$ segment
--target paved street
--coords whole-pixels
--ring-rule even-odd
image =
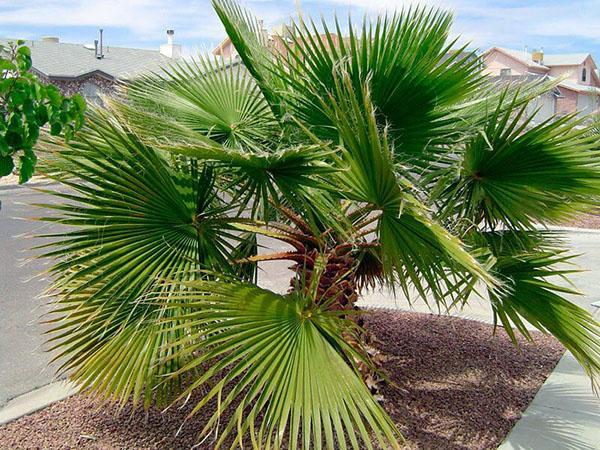
[[[48,383],[53,380],[53,371],[46,368],[50,356],[41,349],[44,340],[42,335],[43,329],[36,319],[44,312],[43,301],[37,298],[47,284],[46,280],[39,278],[31,279],[48,267],[40,260],[25,262],[35,254],[27,250],[37,243],[28,234],[50,231],[51,227],[44,223],[22,220],[40,215],[41,210],[26,205],[31,203],[47,201],[48,196],[36,193],[31,188],[0,186],[0,199],[2,206],[0,213],[0,366],[0,407],[12,398]]]

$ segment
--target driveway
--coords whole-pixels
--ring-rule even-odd
[[[53,381],[53,370],[47,367],[50,357],[42,349],[44,329],[37,320],[46,310],[43,306],[44,302],[38,296],[48,284],[47,280],[35,277],[47,268],[47,263],[39,260],[28,261],[35,253],[28,250],[39,242],[29,236],[34,233],[56,231],[58,227],[26,220],[40,215],[41,210],[27,205],[32,203],[49,201],[49,196],[38,193],[27,187],[11,186],[0,186],[0,199],[2,206],[0,214],[0,407],[12,398]]]

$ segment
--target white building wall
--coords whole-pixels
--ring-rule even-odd
[[[537,109],[538,111],[534,119],[535,122],[541,122],[546,120],[550,118],[555,115],[556,109],[556,98],[552,93],[547,93],[532,100],[528,106],[527,110],[527,114],[529,115],[533,114]]]
[[[577,99],[577,110],[580,115],[586,115],[598,110],[600,106],[599,100],[600,96],[594,94],[590,95],[590,94],[579,93]]]

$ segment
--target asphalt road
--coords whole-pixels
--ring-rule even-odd
[[[14,397],[51,382],[54,378],[54,370],[47,366],[51,356],[43,351],[43,327],[38,319],[46,310],[43,300],[38,298],[50,281],[38,276],[48,268],[48,262],[30,259],[37,254],[28,249],[44,241],[32,238],[31,234],[41,233],[58,230],[57,226],[52,226],[44,223],[27,220],[42,215],[43,211],[29,205],[38,202],[48,202],[52,196],[39,193],[28,187],[0,186],[0,200],[2,204],[0,211],[0,407],[9,400]]]

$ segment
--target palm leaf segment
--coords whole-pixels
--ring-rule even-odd
[[[594,389],[598,389],[598,376],[600,372],[600,325],[589,312],[564,298],[564,294],[574,296],[580,294],[565,282],[567,276],[578,271],[573,265],[574,255],[569,255],[566,250],[562,249],[558,237],[549,232],[530,233],[506,231],[486,232],[471,236],[473,244],[488,249],[492,272],[505,283],[503,289],[488,292],[496,319],[501,323],[516,343],[513,327],[525,336],[531,339],[526,322],[545,332],[551,333],[572,353],[592,379]],[[557,283],[557,278],[563,278],[563,283]]]
[[[231,419],[220,427],[215,448],[220,448],[233,431],[230,448],[244,444],[257,448],[283,448],[284,444],[290,448],[317,449],[373,448],[372,438],[383,448],[398,448],[399,432],[349,364],[357,355],[340,335],[350,332],[352,325],[320,308],[311,299],[295,294],[281,296],[248,284],[213,282],[187,282],[188,292],[167,297],[173,307],[185,306],[191,312],[185,316],[185,327],[190,330],[181,358],[193,357],[193,362],[182,368],[181,372],[207,367],[182,394],[181,399],[203,388],[208,393],[201,398],[191,414],[196,412],[212,400],[219,402],[219,407],[201,433],[206,436],[218,426],[221,413],[233,408]]]
[[[242,59],[251,72],[266,72],[269,78],[258,78],[258,82],[270,103],[279,111],[284,104],[291,113],[311,126],[319,137],[337,139],[337,132],[322,104],[322,94],[329,91],[335,83],[335,72],[341,68],[348,73],[355,93],[359,93],[368,79],[372,100],[383,123],[389,123],[392,136],[403,142],[395,150],[403,159],[412,158],[413,163],[421,164],[424,156],[438,145],[447,143],[459,118],[448,114],[449,110],[476,90],[482,80],[479,74],[479,62],[473,53],[451,50],[455,42],[447,42],[452,19],[450,14],[433,9],[414,9],[378,19],[375,23],[364,21],[358,34],[352,21],[348,23],[349,36],[343,39],[340,25],[337,21],[332,32],[324,21],[321,32],[313,22],[306,23],[302,20],[289,26],[290,33],[282,42],[287,51],[277,55],[278,65],[273,69],[272,57],[268,58],[249,43],[259,40],[258,36],[244,34],[232,40]],[[214,0],[214,5],[227,29],[253,30],[257,21],[246,13],[239,12],[239,7],[229,0]]]
[[[280,131],[268,104],[253,79],[245,75],[242,67],[237,63],[211,59],[206,57],[200,57],[193,60],[175,63],[162,73],[144,75],[124,88],[122,94],[128,102],[110,102],[113,109],[121,109],[126,116],[129,123],[143,127],[144,134],[148,133],[158,141],[164,141],[167,136],[173,142],[181,141],[186,142],[191,139],[205,136],[229,148],[240,148],[253,149],[269,144]],[[147,121],[152,119],[156,120],[155,126],[148,130]]]
[[[216,270],[234,275],[238,269],[232,265],[229,254],[237,250],[240,237],[232,232],[232,219],[225,216],[227,210],[212,193],[211,176],[205,172],[200,184],[174,170],[157,152],[143,144],[133,135],[100,112],[90,118],[99,125],[89,125],[84,138],[71,143],[52,164],[55,178],[71,188],[70,193],[50,192],[66,201],[62,204],[41,205],[59,212],[59,216],[48,216],[46,220],[69,226],[67,231],[47,236],[54,241],[43,246],[47,251],[45,257],[60,258],[50,271],[57,277],[50,290],[59,297],[50,321],[54,324],[51,341],[60,352],[57,356],[63,363],[61,370],[71,372],[74,379],[83,386],[110,393],[124,401],[133,392],[134,401],[140,400],[142,394],[147,405],[152,401],[152,390],[162,381],[161,376],[177,367],[174,361],[168,366],[156,365],[166,340],[178,337],[167,325],[157,323],[157,318],[168,314],[161,305],[139,304],[138,299],[160,287],[165,279],[194,279],[197,269]],[[165,396],[157,389],[159,400],[166,401],[171,387],[161,383]]]
[[[505,91],[484,129],[466,142],[459,177],[447,184],[445,192],[441,196],[441,215],[455,216],[454,220],[473,218],[492,228],[503,226],[515,230],[526,228],[531,229],[535,223],[561,222],[597,204],[600,185],[597,142],[579,122],[567,117],[532,125],[533,115],[526,117],[529,101],[518,107],[519,94],[506,98],[509,91]]]

